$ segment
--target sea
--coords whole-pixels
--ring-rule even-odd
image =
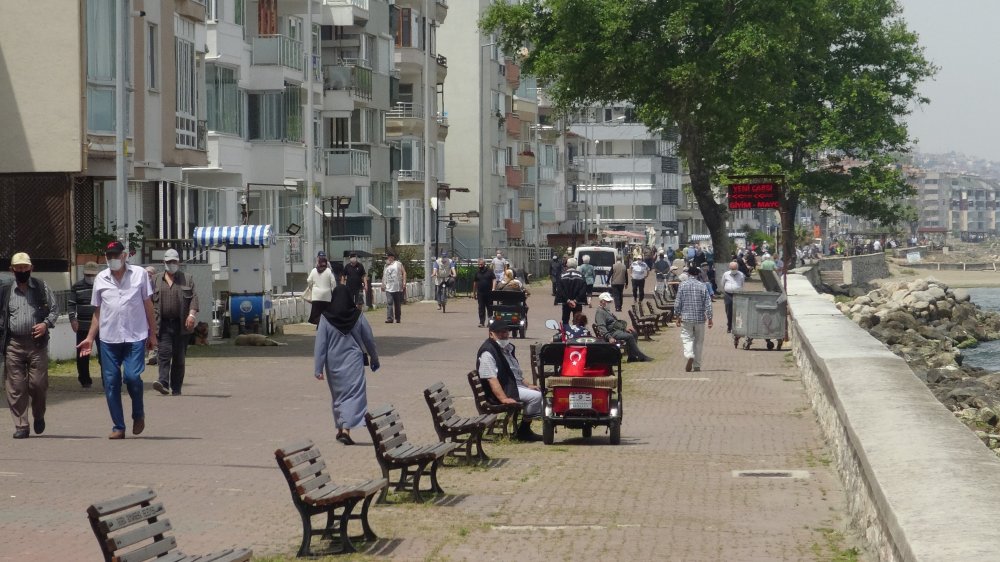
[[[991,371],[1000,371],[1000,339],[981,343],[975,348],[963,350],[964,365],[974,366]],[[1000,288],[971,288],[966,290],[970,296],[972,301],[985,311],[1000,312]]]

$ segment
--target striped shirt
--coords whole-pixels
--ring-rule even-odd
[[[46,304],[35,302],[34,293],[29,286],[26,292],[22,292],[15,282],[11,287],[11,293],[9,299],[9,333],[14,336],[31,336],[33,328],[37,322],[35,322],[35,310]],[[52,329],[59,314],[52,294],[48,286],[39,280],[31,280],[37,283],[42,283],[45,299],[50,304],[49,313],[43,321]]]
[[[677,291],[674,314],[684,322],[704,323],[708,319],[712,319],[712,313],[711,298],[704,283],[695,278],[691,277],[681,283]]]

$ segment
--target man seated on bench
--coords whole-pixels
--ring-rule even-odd
[[[599,305],[595,315],[595,323],[599,332],[597,337],[606,337],[612,344],[619,340],[626,344],[629,362],[635,361],[642,362],[653,361],[650,357],[639,350],[634,329],[616,317],[608,308],[608,304],[615,301],[610,293],[604,292],[598,297]]]
[[[522,420],[515,434],[515,438],[524,441],[539,441],[543,438],[530,429],[531,420],[541,417],[542,410],[542,396],[537,386],[525,383],[522,371],[514,354],[514,346],[509,340],[509,327],[504,320],[491,320],[488,325],[489,336],[477,352],[476,368],[483,383],[483,389],[487,399],[493,403],[511,404],[519,401],[523,403],[523,413]]]

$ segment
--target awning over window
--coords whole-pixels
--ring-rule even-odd
[[[224,244],[228,246],[268,246],[274,241],[270,225],[243,225],[239,226],[209,227],[195,227],[193,236],[196,246],[214,246]]]

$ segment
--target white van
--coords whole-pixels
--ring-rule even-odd
[[[583,256],[590,256],[590,265],[594,266],[595,272],[595,282],[594,286],[595,290],[610,290],[610,285],[609,281],[611,268],[619,256],[619,252],[616,248],[596,246],[583,246],[575,248],[574,257],[579,265],[583,265]]]

